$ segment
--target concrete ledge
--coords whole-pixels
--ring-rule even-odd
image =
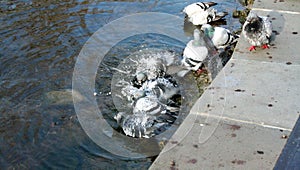
[[[278,129],[265,128],[261,126],[224,119],[221,120],[217,128],[211,137],[203,143],[199,143],[199,138],[200,134],[203,129],[203,124],[206,126],[212,126],[206,123],[206,117],[198,116],[196,122],[188,135],[180,142],[174,141],[170,142],[170,145],[174,145],[175,147],[166,152],[163,152],[157,159],[151,167],[150,170],[171,169],[243,169],[264,169],[274,166],[281,150],[276,148],[281,148],[286,143],[286,139],[283,139],[282,136],[288,134],[290,131],[281,131]]]
[[[290,169],[299,169],[300,157],[300,118],[299,118],[296,125],[291,134],[284,149],[283,150],[274,168],[275,170]]]
[[[250,52],[246,49],[250,46],[242,36],[238,43],[232,58],[227,64],[193,107],[190,113],[172,137],[161,153],[149,169],[272,169],[274,166],[286,142],[286,138],[290,133],[296,122],[300,113],[300,90],[299,86],[300,82],[300,56],[298,44],[300,44],[300,25],[299,21],[300,15],[299,11],[300,1],[292,0],[270,0],[258,0],[253,5],[254,11],[260,15],[268,15],[272,20],[274,29],[272,45],[270,49],[264,50],[258,48],[255,52]]]
[[[210,115],[219,115],[219,111],[223,111],[222,117],[228,117],[240,120],[257,123],[263,126],[269,126],[292,130],[300,112],[300,106],[297,100],[294,99],[300,99],[299,81],[300,65],[289,65],[281,63],[262,62],[253,60],[237,59],[232,59],[220,73],[203,96],[199,102],[199,106],[195,105],[200,109],[205,106],[205,103],[210,104],[210,112],[204,111]],[[210,100],[211,96],[214,96],[214,100]],[[219,99],[224,99],[224,101]]]
[[[296,12],[300,12],[299,9],[299,1],[297,0],[256,0],[254,4],[253,3],[253,8],[256,8],[264,10],[269,9],[274,10],[287,11]]]

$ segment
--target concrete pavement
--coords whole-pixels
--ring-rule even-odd
[[[273,37],[270,49],[264,50],[258,48],[255,52],[250,52],[246,49],[250,46],[242,36],[237,45],[231,60],[227,64],[193,107],[190,113],[168,143],[150,168],[151,170],[162,169],[272,169],[275,165],[278,158],[287,141],[287,136],[289,136],[300,114],[300,90],[299,86],[300,82],[300,49],[297,44],[300,44],[300,2],[296,0],[255,0],[252,11],[260,15],[269,16],[273,24]]]

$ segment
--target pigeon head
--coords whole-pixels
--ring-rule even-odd
[[[256,13],[250,12],[246,19],[249,23],[250,22],[253,20],[258,18],[258,15]]]
[[[142,85],[147,79],[147,75],[145,73],[141,72],[137,73],[132,81],[134,87],[140,88]]]
[[[248,16],[246,21],[249,23],[245,26],[245,31],[253,33],[256,32],[261,31],[261,30],[263,26],[263,22],[262,18],[258,16],[258,15],[254,13],[250,13]]]
[[[201,26],[201,30],[205,33],[204,34],[210,38],[212,38],[214,34],[214,28],[209,24],[204,24]]]
[[[125,112],[121,112],[117,113],[114,117],[114,119],[118,122],[116,123],[121,124],[125,117]]]
[[[195,28],[193,36],[194,36],[194,38],[193,45],[197,46],[201,45],[200,42],[200,32],[197,28],[196,30]]]
[[[143,82],[147,80],[147,77],[145,73],[139,72],[136,76],[137,81],[142,84]]]

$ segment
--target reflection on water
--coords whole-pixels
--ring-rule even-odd
[[[131,160],[124,160],[109,153],[92,142],[84,132],[77,119],[72,103],[65,99],[63,103],[54,102],[55,98],[49,98],[49,94],[53,95],[52,91],[61,91],[59,98],[68,97],[68,89],[72,89],[72,74],[77,57],[83,45],[93,33],[108,22],[129,14],[149,11],[164,12],[184,17],[180,11],[188,4],[195,1],[138,0],[118,1],[87,1],[83,0],[71,1],[52,1],[21,0],[17,1],[0,1],[0,37],[1,41],[0,52],[0,150],[0,165],[4,168],[50,168],[90,168],[109,169],[113,168],[132,169],[145,169],[151,165],[151,159]],[[223,4],[218,6],[221,10],[231,11],[237,8],[243,8],[234,0],[218,1]],[[228,17],[226,27],[232,29],[236,29],[240,27],[238,20]],[[127,43],[126,48],[134,46],[134,43]],[[154,39],[150,37],[150,42]]]

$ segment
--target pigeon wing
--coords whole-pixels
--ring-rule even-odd
[[[263,20],[264,26],[264,30],[265,34],[269,37],[271,37],[272,33],[272,23],[270,21],[268,17],[261,17]]]

